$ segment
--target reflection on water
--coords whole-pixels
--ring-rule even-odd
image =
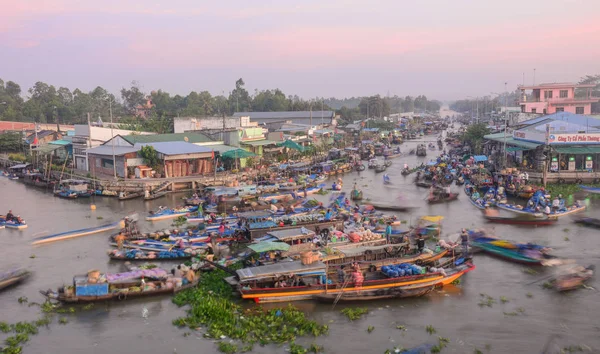
[[[327,353],[380,353],[395,346],[412,347],[428,342],[434,343],[438,335],[449,338],[451,342],[445,352],[472,353],[475,348],[482,350],[489,344],[493,353],[539,353],[550,335],[557,334],[555,341],[560,347],[585,344],[599,348],[599,342],[597,292],[583,289],[566,295],[543,289],[540,282],[533,282],[550,274],[542,271],[536,274],[524,271],[524,266],[506,262],[477,253],[475,260],[477,268],[461,279],[460,285],[447,287],[422,298],[371,302],[357,305],[339,304],[332,311],[332,305],[304,301],[295,304],[316,319],[330,325],[330,335],[314,340],[325,347]],[[151,224],[142,220],[148,211],[161,205],[174,206],[181,203],[182,193],[151,201],[135,200],[121,202],[115,199],[98,197],[93,200],[62,200],[42,191],[27,188],[19,182],[1,178],[0,183],[0,215],[11,209],[26,219],[30,228],[21,231],[0,229],[0,246],[5,251],[0,261],[0,270],[16,264],[30,268],[34,273],[29,282],[0,293],[0,308],[2,319],[31,320],[39,317],[38,309],[17,304],[17,297],[24,296],[39,303],[43,300],[37,291],[71,283],[73,274],[82,274],[91,269],[121,271],[125,269],[121,262],[111,262],[106,255],[108,234],[95,235],[34,247],[30,246],[31,240],[41,235],[105,224],[117,220],[127,213],[139,212],[142,229],[149,231],[170,227],[170,220]],[[168,297],[119,303],[98,304],[91,310],[68,316],[70,322],[63,326],[53,325],[50,330],[43,330],[25,346],[25,353],[81,352],[85,351],[145,354],[152,353],[217,353],[215,344],[195,333],[184,339],[182,331],[172,326],[171,321],[185,311],[173,305]],[[404,162],[412,167],[433,157],[433,151],[425,158],[410,156],[394,160],[393,165],[386,171],[392,180],[392,185],[383,185],[382,175],[370,170],[344,175],[344,191],[349,193],[355,181],[371,201],[421,206],[410,213],[397,213],[399,219],[414,221],[421,215],[445,215],[442,235],[456,234],[462,227],[489,227],[458,187],[452,187],[462,193],[458,200],[447,204],[427,205],[424,200],[428,190],[412,185],[413,175],[403,177],[400,172]],[[575,226],[567,216],[553,226],[534,228],[494,225],[495,234],[515,241],[534,242],[551,245],[558,255],[579,259],[581,264],[598,264],[597,252],[600,242],[597,230]],[[372,312],[357,321],[349,322],[339,311],[346,306],[367,306]],[[491,307],[478,307],[480,293],[495,297],[496,303]],[[585,199],[589,208],[588,215],[598,217],[598,200]],[[262,353],[282,353],[286,347],[256,347],[254,351]],[[416,141],[401,145],[405,153],[416,146]],[[438,333],[431,337],[424,329],[429,325],[435,327]],[[517,316],[504,315],[520,308],[525,311]],[[406,326],[407,332],[396,330],[397,324]],[[589,285],[599,289],[598,281],[594,279]],[[298,342],[309,345],[314,339],[310,338]],[[371,334],[366,331],[369,325],[377,328]],[[265,304],[265,308],[277,307],[283,304]],[[89,205],[94,202],[98,210],[91,211]],[[498,299],[505,296],[509,301],[503,304]],[[142,316],[143,308],[147,308],[147,319]],[[317,196],[325,202],[329,196]],[[256,306],[248,301],[244,306]]]

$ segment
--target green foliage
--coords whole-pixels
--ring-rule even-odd
[[[159,166],[160,162],[157,151],[155,150],[153,146],[148,145],[146,146],[142,146],[139,152],[140,155],[144,160],[147,165],[152,168],[155,169]]]
[[[290,344],[290,354],[304,354],[308,353],[308,350],[302,346],[293,342],[291,343]]]
[[[367,331],[369,333],[370,333],[376,328],[373,326],[368,326]]]
[[[431,335],[436,333],[437,332],[435,328],[433,326],[429,325],[426,326],[426,331]]]
[[[467,129],[461,138],[464,143],[470,145],[473,149],[476,154],[481,153],[483,145],[484,136],[490,133],[490,131],[486,123],[477,123],[469,125]]]
[[[368,308],[365,308],[359,307],[357,308],[345,308],[341,310],[341,313],[345,315],[350,321],[353,321],[358,319],[363,315],[368,313],[369,312]]]
[[[231,343],[222,341],[218,343],[218,350],[223,353],[229,354],[233,354],[237,352],[237,346]]]
[[[6,133],[0,134],[0,151],[6,152],[15,151],[21,150],[23,148],[23,144],[22,137],[20,133],[8,132],[4,132]],[[19,161],[26,161],[23,159]],[[0,109],[2,107],[0,104]]]
[[[24,154],[20,153],[13,153],[8,155],[8,159],[11,161],[19,162],[23,162],[27,161],[27,157]]]
[[[203,274],[197,288],[184,291],[178,294],[173,298],[173,302],[179,306],[189,305],[190,309],[185,317],[174,319],[173,324],[179,327],[187,327],[195,329],[201,326],[206,328],[205,336],[209,338],[220,339],[227,337],[247,344],[260,343],[260,344],[293,342],[297,337],[306,335],[319,336],[327,333],[328,327],[307,319],[304,313],[291,306],[285,308],[265,310],[261,308],[244,309],[232,301],[231,288],[223,279],[230,275],[220,269]]]

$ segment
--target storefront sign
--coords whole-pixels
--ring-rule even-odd
[[[549,144],[596,144],[600,143],[600,133],[576,133],[574,134],[550,134],[549,139]]]
[[[592,170],[593,168],[593,160],[592,156],[586,156],[585,167],[588,170]]]
[[[553,157],[551,163],[550,170],[553,172],[557,172],[559,167],[558,159],[555,157]]]

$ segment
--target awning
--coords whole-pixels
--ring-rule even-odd
[[[35,149],[33,149],[33,152],[42,153],[50,153],[56,150],[64,147],[64,145],[51,145],[50,144],[46,145],[40,146]]]
[[[277,141],[265,140],[261,140],[257,141],[244,141],[240,142],[241,144],[246,145],[255,146],[274,145],[278,143]]]
[[[206,147],[222,154],[228,151],[230,151],[238,149],[238,148],[222,144],[216,144],[214,145],[203,145]]]
[[[600,153],[600,147],[594,146],[553,146],[553,149],[557,152],[563,154],[595,154]]]
[[[534,149],[543,144],[519,140],[515,140],[512,136],[506,136],[506,139],[503,138],[503,133],[499,133],[497,134],[492,134],[484,136],[484,139],[503,143],[506,141],[507,145],[517,146],[525,148],[528,150]]]
[[[512,146],[514,147],[508,147],[506,150],[506,152],[510,152],[521,151],[527,150],[526,148],[522,147],[518,147]]]

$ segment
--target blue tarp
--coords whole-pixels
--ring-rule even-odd
[[[426,164],[429,166],[434,166],[438,163],[435,161],[430,161]]]
[[[474,158],[475,162],[483,162],[488,160],[487,156],[483,155],[475,155]]]

